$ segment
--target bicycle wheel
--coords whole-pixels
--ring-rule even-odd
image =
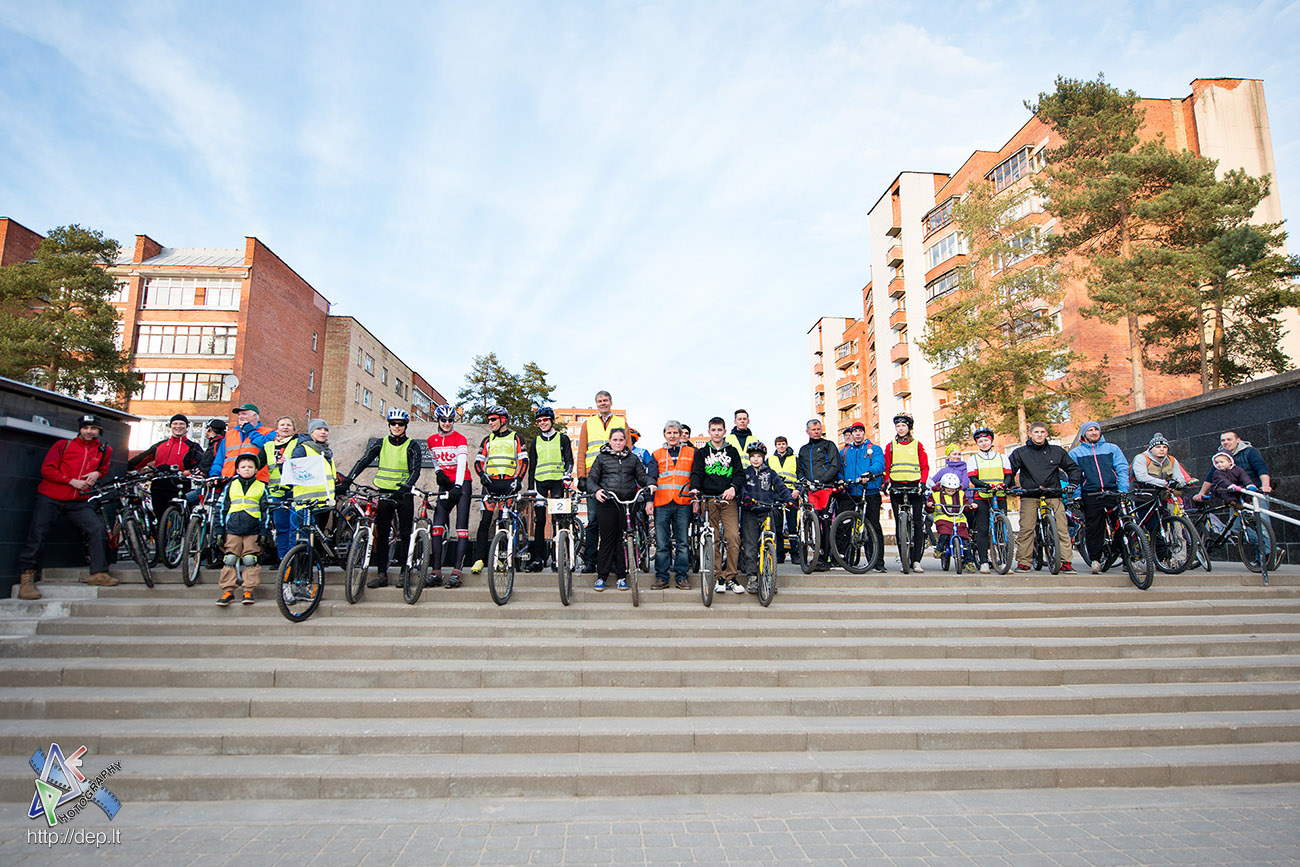
[[[701,594],[704,607],[710,607],[713,601],[715,577],[714,572],[715,563],[714,562],[715,555],[712,530],[708,528],[700,534],[700,556]]]
[[[912,567],[911,550],[912,537],[913,533],[911,523],[912,519],[911,510],[905,507],[896,510],[895,520],[896,524],[896,541],[900,557],[902,571],[905,575],[910,572]]]
[[[345,597],[350,604],[356,604],[364,594],[370,558],[370,525],[363,524],[356,529],[349,547],[345,568]]]
[[[637,580],[637,554],[634,539],[624,537],[624,556],[627,569],[627,581],[631,591],[633,607],[639,607],[639,584]]]
[[[127,547],[128,554],[137,565],[144,583],[149,588],[155,587],[150,567],[150,559],[145,546],[142,528],[136,520],[129,518],[122,523],[122,537]]]
[[[1250,571],[1260,573],[1262,568],[1262,551],[1270,552],[1269,561],[1270,572],[1274,567],[1271,561],[1276,547],[1272,528],[1266,523],[1261,525],[1251,514],[1242,510],[1242,523],[1237,532],[1237,541],[1238,551],[1242,562]]]
[[[776,543],[774,538],[769,535],[764,537],[760,547],[758,599],[762,607],[768,607],[776,593],[775,565],[776,557]]]
[[[1132,520],[1126,519],[1122,522],[1119,539],[1120,557],[1133,585],[1142,591],[1151,588],[1155,570],[1150,541],[1142,530]]]
[[[408,567],[403,569],[404,576],[403,597],[406,603],[414,605],[420,597],[429,569],[429,561],[431,554],[431,538],[427,529],[419,528],[414,531],[411,552],[411,562]]]
[[[1197,534],[1190,521],[1182,516],[1166,515],[1161,518],[1160,527],[1163,555],[1156,551],[1155,566],[1166,574],[1179,574],[1196,563]]]
[[[964,550],[964,540],[954,532],[952,536],[948,550],[948,568],[951,568],[954,574],[960,574],[962,571],[965,553]]]
[[[193,587],[200,579],[207,529],[206,522],[201,514],[195,514],[191,518],[184,534],[181,550],[180,564],[183,583],[188,587]]]
[[[506,529],[499,529],[493,539],[484,569],[491,598],[499,607],[507,604],[512,593],[515,569],[513,559],[509,553],[509,539]]]
[[[158,523],[157,535],[158,539],[154,552],[153,566],[161,564],[169,568],[174,568],[180,563],[185,527],[185,521],[180,509],[173,505],[165,509]]]
[[[798,530],[799,534],[800,562],[801,571],[805,574],[810,574],[814,571],[820,552],[820,522],[816,512],[810,507],[806,506],[800,509]]]
[[[1014,535],[1010,519],[1006,514],[998,513],[992,523],[990,530],[990,544],[989,553],[991,562],[994,569],[998,574],[1007,574],[1012,567],[1014,552],[1013,548],[1014,540]]]
[[[831,526],[830,536],[834,543],[830,546],[829,553],[835,562],[852,574],[864,574],[871,568],[875,560],[876,550],[874,529],[855,512],[846,512],[836,516]]]
[[[567,527],[557,531],[554,538],[556,565],[560,600],[564,606],[570,605],[572,600],[572,589],[573,579],[571,547],[571,531]]]
[[[1041,537],[1042,551],[1042,557],[1050,574],[1055,575],[1059,574],[1061,566],[1061,559],[1059,554],[1055,523],[1051,521],[1044,521],[1040,520],[1037,525],[1037,530]]]
[[[311,555],[308,542],[300,542],[290,549],[282,561],[277,574],[277,606],[284,617],[292,622],[300,622],[311,616],[319,606],[323,592],[323,570]]]

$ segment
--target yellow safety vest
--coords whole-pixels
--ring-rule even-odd
[[[540,435],[535,439],[534,446],[537,456],[537,463],[534,474],[534,479],[539,482],[560,480],[563,476],[564,469],[562,453],[561,435],[557,431],[549,440]]]
[[[908,443],[893,442],[891,452],[892,464],[889,470],[889,478],[891,482],[912,482],[919,481],[921,477],[919,450],[919,441],[914,439]]]
[[[283,497],[288,495],[288,488],[279,484],[281,480],[282,467],[276,460],[276,442],[273,440],[266,443],[264,447],[264,464],[268,471],[268,494],[273,497]],[[284,450],[289,450],[294,444],[294,439],[289,439],[284,445]],[[290,456],[286,454],[286,459]]]
[[[513,478],[516,474],[518,458],[518,449],[515,432],[511,430],[504,435],[489,434],[487,457],[485,465],[485,472],[489,477],[498,478]]]
[[[326,459],[313,440],[302,443],[309,455],[316,455],[321,457],[325,464],[326,476],[324,485],[300,486],[294,488],[294,501],[317,499],[332,501],[334,498],[336,471],[333,459]]]
[[[400,445],[392,444],[390,437],[384,436],[379,457],[379,463],[374,482],[375,487],[382,490],[396,490],[409,479],[408,449],[413,441],[407,437]]]
[[[952,494],[945,494],[943,488],[937,488],[933,494],[936,507],[933,520],[940,521],[948,521],[955,526],[967,524],[964,509],[958,510],[956,515],[949,514],[943,507],[947,506],[950,510],[963,504],[963,489],[959,488]]]
[[[229,507],[227,515],[233,515],[239,512],[247,512],[252,518],[260,520],[262,516],[260,502],[266,491],[266,485],[259,480],[254,479],[252,483],[246,490],[241,490],[241,480],[231,482],[229,488]]]
[[[612,414],[608,423],[603,423],[600,418],[599,413],[588,417],[586,421],[587,443],[587,448],[584,456],[587,470],[593,465],[600,448],[608,442],[610,431],[615,428],[627,429],[627,424],[625,418]]]
[[[981,452],[977,451],[974,456],[977,472],[977,480],[988,483],[1002,483],[1005,479],[1005,469],[1001,454],[994,452],[992,458],[984,458]],[[984,499],[990,499],[993,495],[992,491],[976,491],[978,497]]]
[[[767,462],[770,468],[777,472],[788,487],[792,487],[796,482],[797,455],[792,451],[787,451],[784,461],[778,454],[773,454],[768,457]]]

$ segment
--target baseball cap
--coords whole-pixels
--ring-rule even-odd
[[[237,406],[232,409],[232,413],[237,413],[246,410],[252,411],[260,415],[260,411],[256,405],[251,403],[246,403],[241,405]]]

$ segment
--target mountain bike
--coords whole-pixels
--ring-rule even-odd
[[[758,600],[763,607],[768,607],[777,592],[775,574],[776,568],[777,538],[772,526],[774,513],[779,519],[783,517],[778,509],[771,509],[765,517],[760,538],[758,561]]]
[[[428,504],[430,493],[419,489],[412,489],[412,495],[420,505],[413,517],[413,525],[408,544],[408,549],[401,561],[403,597],[407,604],[414,605],[420,597],[429,573],[432,543],[428,519]],[[445,492],[434,496],[435,500],[446,497]]]
[[[203,566],[215,567],[221,560],[221,540],[215,532],[217,513],[221,496],[221,490],[231,479],[218,476],[202,480],[199,486],[199,501],[192,511],[183,535],[180,560],[181,576],[184,584],[189,588],[199,583]]]
[[[296,523],[306,538],[296,543],[282,559],[277,575],[277,605],[283,616],[292,622],[301,622],[313,615],[319,606],[323,594],[325,566],[337,563],[342,552],[337,551],[324,532],[315,522],[315,513],[329,502],[322,499],[294,501],[290,507],[296,515]]]
[[[894,514],[896,531],[895,532],[903,574],[909,573],[914,565],[912,557],[912,545],[915,531],[912,524],[914,516],[911,506],[912,499],[923,495],[922,482],[891,483],[889,490],[891,508]]]
[[[1035,498],[1037,504],[1034,533],[1033,566],[1036,571],[1046,566],[1051,575],[1059,574],[1062,562],[1058,544],[1055,513],[1050,504],[1051,499],[1062,499],[1073,492],[1073,488],[1011,488],[1007,493],[1023,497]]]
[[[855,506],[850,510],[840,512],[831,522],[829,553],[835,562],[852,574],[864,574],[877,563],[877,557],[882,556],[883,540],[871,522],[866,519],[867,496],[851,496]]]
[[[1266,564],[1262,552],[1267,551],[1272,553],[1268,560],[1280,560],[1280,553],[1277,548],[1271,526],[1266,522],[1259,521],[1248,508],[1234,500],[1217,505],[1200,505],[1192,514],[1193,524],[1201,538],[1208,554],[1226,546],[1230,540],[1234,540],[1240,561],[1252,572],[1261,573],[1265,565],[1271,569],[1276,567],[1271,562]],[[1220,515],[1226,515],[1225,521]]]
[[[354,483],[348,494],[349,502],[356,510],[355,528],[352,535],[345,562],[345,597],[350,604],[356,604],[364,593],[372,552],[376,543],[374,523],[378,499],[392,492]],[[384,540],[384,549],[388,550],[388,541]]]
[[[566,488],[567,497],[546,499],[547,512],[552,518],[554,555],[560,598],[563,605],[568,606],[573,600],[573,572],[577,554],[577,539],[581,538],[583,528],[577,516],[577,506],[578,494],[571,488]]]
[[[816,569],[819,557],[823,553],[822,522],[826,521],[828,527],[833,519],[834,499],[829,495],[825,506],[819,510],[812,504],[810,495],[815,492],[834,490],[838,485],[818,483],[809,481],[802,481],[797,484],[801,493],[799,510],[796,516],[796,530],[798,535],[800,552],[800,569],[805,574],[810,574]]]
[[[108,559],[111,564],[119,558],[123,545],[130,559],[136,563],[144,583],[149,588],[155,587],[150,567],[151,558],[145,542],[145,529],[147,522],[143,500],[139,487],[139,474],[128,473],[123,477],[94,492],[87,500],[106,526]],[[117,508],[108,508],[115,503]]]
[[[650,487],[639,488],[631,499],[624,500],[606,488],[608,497],[620,506],[625,518],[625,529],[623,541],[623,555],[627,572],[627,583],[632,595],[632,605],[639,608],[639,594],[638,569],[643,562],[642,557],[644,550],[641,535],[638,531],[639,522],[635,519],[633,507],[639,503]]]
[[[164,565],[168,568],[176,568],[182,560],[183,539],[186,527],[186,513],[187,503],[180,473],[176,468],[168,466],[155,468],[153,480],[170,480],[177,485],[177,494],[172,498],[157,519],[152,532],[155,540],[152,565]]]
[[[492,600],[500,607],[508,603],[513,591],[515,571],[524,569],[529,545],[523,519],[514,507],[518,499],[536,497],[536,492],[531,490],[503,495],[483,494],[483,508],[494,510],[492,538],[485,566],[488,587]]]
[[[694,495],[700,504],[701,527],[698,536],[698,552],[699,572],[701,579],[701,598],[705,607],[711,607],[715,588],[716,554],[714,541],[714,532],[709,516],[710,504],[723,502],[721,497],[700,495]],[[726,539],[724,532],[722,542],[724,562],[726,554]]]
[[[1005,487],[1000,483],[992,483],[973,481],[977,493],[990,493],[989,497],[979,497],[976,502],[983,500],[989,504],[988,515],[988,558],[991,566],[999,574],[1007,574],[1013,566],[1015,533],[1006,509]]]
[[[1178,493],[1182,485],[1171,481],[1168,487],[1138,484],[1138,492],[1144,496],[1144,501],[1136,506],[1135,520],[1143,529],[1155,523],[1155,532],[1147,532],[1152,544],[1156,568],[1167,574],[1178,574],[1195,565],[1208,565],[1208,554],[1193,523],[1185,514],[1181,498]]]
[[[1100,562],[1103,571],[1107,571],[1116,559],[1120,559],[1134,586],[1142,590],[1150,589],[1154,576],[1154,559],[1149,538],[1138,522],[1131,495],[1126,493],[1108,492],[1096,495],[1105,508],[1102,514],[1104,532],[1101,551],[1089,553],[1094,562]]]

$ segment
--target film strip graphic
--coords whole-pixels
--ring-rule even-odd
[[[36,782],[36,792],[29,810],[29,818],[35,819],[45,815],[51,826],[56,824],[54,811],[68,803],[81,799],[93,784],[80,772],[81,757],[86,751],[85,745],[65,758],[58,744],[52,743],[48,754],[38,747],[29,759],[29,765],[38,775]],[[88,799],[101,808],[111,822],[121,807],[121,802],[102,782]]]

